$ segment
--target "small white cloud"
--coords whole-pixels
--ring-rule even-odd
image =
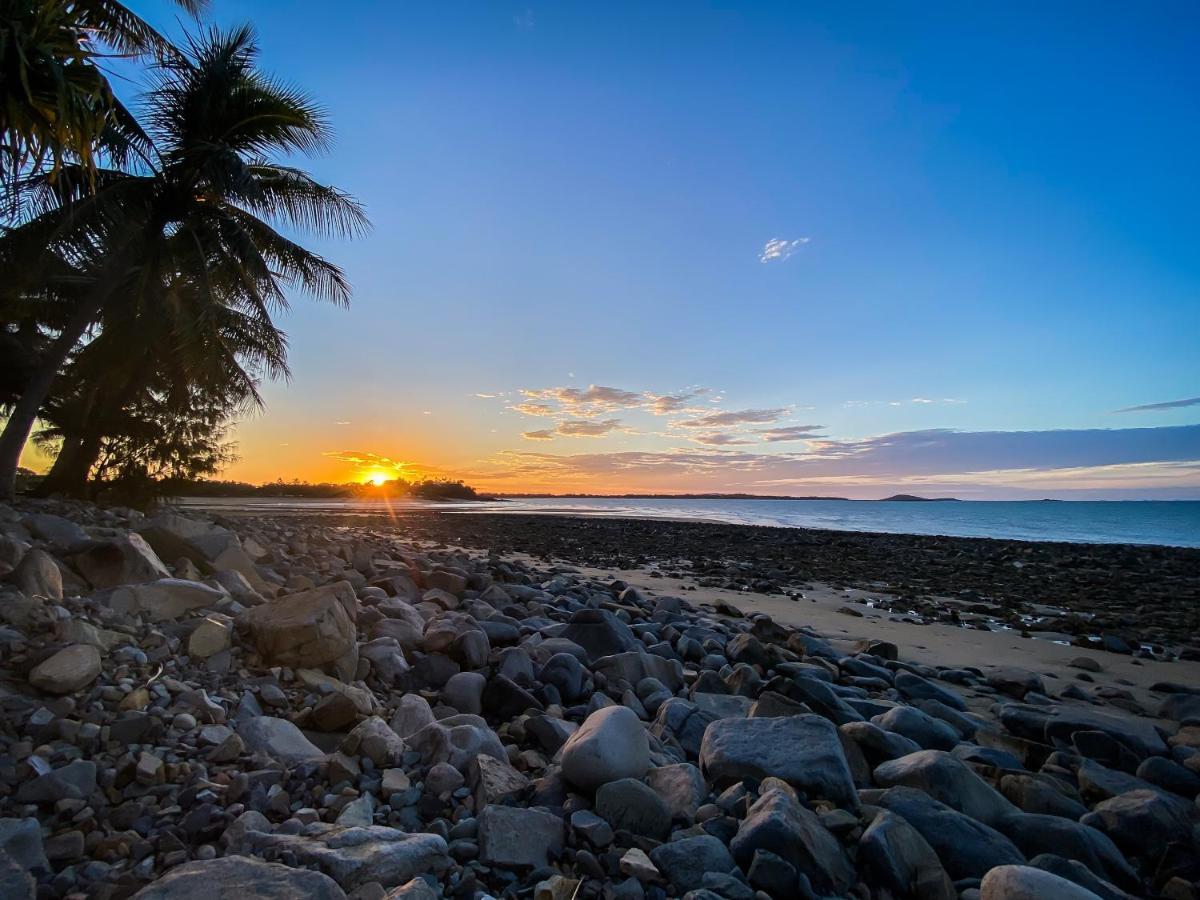
[[[478,392],[473,394],[474,398],[485,399],[496,399],[499,395],[495,393],[483,392]]]
[[[343,420],[339,421],[336,421],[335,424],[341,426],[346,426],[351,424],[351,421],[347,420]]]
[[[810,242],[809,236],[794,239],[773,238],[766,242],[759,257],[761,263],[776,261],[782,261],[787,259],[803,246]]]

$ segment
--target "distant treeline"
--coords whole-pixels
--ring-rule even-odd
[[[239,481],[198,479],[167,479],[161,484],[164,495],[180,497],[294,497],[315,499],[405,497],[428,500],[478,500],[489,499],[479,495],[474,488],[460,481],[440,480],[425,480],[410,482],[404,479],[390,480],[378,485],[371,483],[311,483],[298,480],[286,481],[282,479],[259,485]]]

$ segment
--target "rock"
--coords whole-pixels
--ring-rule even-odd
[[[23,803],[54,803],[60,800],[86,800],[96,788],[97,768],[95,762],[87,760],[76,760],[60,768],[46,773],[23,783],[18,787],[16,794],[17,801]]]
[[[0,895],[7,900],[36,900],[37,894],[37,883],[32,874],[23,868],[6,854],[0,850]]]
[[[650,788],[654,790],[664,802],[673,819],[682,820],[690,823],[695,817],[697,810],[707,797],[707,787],[702,776],[696,767],[688,762],[651,768],[646,776],[646,782]]]
[[[603,657],[640,649],[642,645],[627,625],[619,620],[614,614],[606,610],[596,609],[583,609],[574,613],[562,636],[584,648],[588,655],[588,661],[593,662]]]
[[[961,696],[950,690],[941,687],[911,672],[902,671],[897,674],[895,681],[895,687],[910,700],[934,699],[958,711],[966,711],[966,705]]]
[[[391,889],[386,895],[385,900],[440,900],[441,894],[430,887],[427,881],[419,877],[413,879],[401,886]]]
[[[940,750],[922,750],[882,764],[874,770],[874,781],[882,787],[905,786],[919,789],[935,799],[977,820],[993,826],[1002,818],[1018,813],[1017,808],[976,774],[972,769],[950,754]]]
[[[542,809],[507,807],[492,805],[484,808],[478,816],[478,834],[480,858],[485,864],[511,868],[535,868],[545,866],[563,851],[563,821],[556,816]]]
[[[239,620],[247,629],[260,657],[268,664],[307,668],[318,668],[335,662],[356,649],[355,623],[357,603],[353,590],[348,582],[342,581],[308,591],[284,596],[266,604],[252,608],[242,615]]]
[[[22,522],[32,535],[53,545],[57,548],[68,551],[74,550],[90,542],[89,534],[78,524],[62,516],[48,513],[31,513],[23,517]]]
[[[1047,694],[1044,682],[1040,675],[1025,669],[1012,666],[1000,666],[988,669],[985,675],[986,683],[998,691],[1013,697],[1019,700],[1024,698],[1027,693],[1032,692],[1043,695]]]
[[[596,791],[595,811],[616,830],[625,830],[634,834],[660,839],[665,838],[671,827],[671,814],[664,802],[654,790],[634,778],[622,778],[602,784]]]
[[[906,706],[897,706],[884,713],[872,717],[871,722],[884,730],[902,735],[925,749],[952,750],[958,743],[960,739],[958,732],[948,724],[932,717],[918,709]]]
[[[882,809],[863,833],[858,846],[858,858],[877,882],[897,897],[927,900],[956,900],[958,893],[934,850],[904,818]]]
[[[586,790],[594,790],[609,782],[624,778],[641,778],[650,767],[648,738],[644,727],[633,711],[623,706],[611,706],[593,712],[563,746],[561,760],[562,774],[570,782]]]
[[[230,856],[224,858],[186,863],[171,870],[136,894],[137,900],[282,900],[302,897],[318,900],[345,900],[345,893],[331,878],[324,874],[241,856]]]
[[[361,644],[359,648],[360,656],[370,661],[372,671],[385,686],[396,687],[401,685],[410,668],[401,646],[394,638],[378,638],[367,643]]]
[[[735,870],[736,864],[725,845],[718,838],[708,835],[704,835],[668,842],[654,848],[650,853],[650,859],[656,869],[661,872],[680,893],[701,888],[706,872],[731,873]]]
[[[324,732],[331,732],[342,731],[358,720],[358,710],[352,699],[345,694],[334,692],[324,696],[314,705],[311,715],[311,728]]]
[[[984,876],[980,888],[980,900],[1101,900],[1096,894],[1063,878],[1040,869],[1022,865],[1001,865],[992,869]]]
[[[1054,816],[1018,813],[994,823],[1027,857],[1032,858],[1044,853],[1052,853],[1081,862],[1099,877],[1134,890],[1140,888],[1140,879],[1110,838],[1101,831],[1076,822]]]
[[[188,656],[205,659],[231,647],[233,628],[232,619],[216,612],[205,617],[188,637]]]
[[[260,716],[237,723],[237,732],[251,752],[262,752],[286,765],[294,765],[311,761],[318,761],[324,758],[324,753],[307,739],[294,724],[286,720],[267,716]]]
[[[332,878],[344,889],[352,890],[368,883],[398,884],[430,871],[442,871],[449,865],[446,841],[436,834],[411,834],[383,826],[347,827],[314,822],[301,834],[246,832],[246,843],[254,849],[293,854],[297,864],[316,867]]]
[[[404,754],[406,747],[405,743],[383,719],[377,716],[373,716],[359,723],[347,736],[340,746],[341,751],[353,756],[364,756],[370,759],[376,767],[382,769],[399,764]]]
[[[97,590],[170,578],[170,572],[151,548],[139,534],[129,533],[95,543],[73,557],[74,568]]]
[[[410,736],[405,742],[421,754],[422,762],[428,766],[445,761],[464,773],[470,760],[481,754],[507,761],[507,755],[498,737],[480,717],[467,714],[457,714],[429,724]]]
[[[885,730],[870,722],[852,722],[839,726],[839,732],[854,741],[862,750],[866,758],[874,765],[919,751],[920,747],[917,743],[899,734]]]
[[[802,891],[799,882],[799,875],[794,866],[770,851],[760,849],[755,852],[747,872],[747,877],[751,885],[759,891],[764,892],[772,897],[789,898],[794,896],[807,897],[811,896],[811,885],[804,885]]]
[[[844,895],[855,882],[855,870],[837,840],[822,824],[817,815],[800,805],[789,792],[777,787],[765,791],[747,813],[730,845],[735,860],[744,868],[748,868],[756,850],[767,850],[784,859],[805,876],[818,893]]]
[[[165,578],[146,584],[124,585],[114,590],[107,604],[116,612],[123,615],[141,615],[150,621],[164,621],[177,619],[196,609],[209,609],[228,599],[228,595],[203,583],[179,578]]]
[[[1001,793],[1023,811],[1029,813],[1054,815],[1078,821],[1087,811],[1077,793],[1068,796],[1066,786],[1060,781],[1049,776],[1029,774],[1009,774],[1003,776],[1000,783]]]
[[[41,830],[37,818],[28,817],[24,818],[0,818],[0,855],[6,855],[23,870],[49,871],[50,865],[44,850]]]
[[[1077,731],[1102,731],[1122,744],[1142,758],[1167,754],[1168,750],[1166,743],[1150,721],[1125,715],[1120,716],[1082,706],[1061,704],[1048,709],[1021,704],[1010,703],[1001,707],[998,714],[1003,725],[1013,734],[1042,743],[1051,743],[1057,739],[1068,743]]]
[[[525,775],[515,769],[505,760],[498,759],[487,755],[479,755],[469,762],[467,774],[473,789],[476,808],[480,809],[492,803],[498,804],[523,793],[528,786],[529,780]]]
[[[1184,797],[1193,798],[1200,794],[1200,775],[1165,757],[1151,757],[1141,763],[1136,772],[1136,776],[1150,783]]]
[[[935,851],[952,879],[979,878],[995,865],[1025,864],[1025,857],[1009,839],[994,829],[962,814],[918,790],[905,787],[895,787],[887,789],[878,800],[879,805],[903,818],[916,829]]]
[[[718,784],[748,778],[758,781],[771,776],[780,778],[813,797],[828,799],[846,808],[858,810],[858,798],[837,730],[826,718],[813,714],[780,718],[728,719],[712,722],[706,729],[700,753],[700,768],[708,779]]]
[[[585,838],[592,846],[600,848],[607,847],[614,840],[614,833],[612,827],[600,816],[589,810],[576,810],[570,817],[571,827]]]
[[[30,672],[29,681],[34,687],[46,692],[61,695],[76,692],[90,684],[99,676],[102,670],[100,653],[93,645],[79,644],[61,650],[39,664]]]
[[[390,723],[391,729],[403,739],[407,739],[428,725],[434,722],[435,718],[428,702],[418,694],[410,693],[400,698],[396,711]]]
[[[1124,851],[1131,856],[1156,855],[1169,843],[1191,833],[1197,822],[1198,815],[1196,805],[1156,790],[1135,790],[1101,801],[1081,822],[1106,834]]]
[[[426,792],[436,796],[453,792],[463,785],[465,780],[462,774],[448,763],[437,763],[430,768],[425,778],[424,784]]]
[[[684,685],[682,665],[678,660],[670,659],[638,651],[631,651],[602,657],[592,662],[592,668],[595,673],[604,674],[611,683],[623,679],[634,686],[645,678],[654,678],[661,682],[672,692],[678,691]]]
[[[60,601],[64,596],[62,574],[55,560],[50,554],[39,548],[34,548],[27,551],[10,576],[10,581],[24,594],[29,597]]]
[[[620,858],[619,867],[621,873],[636,879],[640,882],[650,882],[658,880],[661,874],[657,868],[643,850],[636,848],[631,848]]]

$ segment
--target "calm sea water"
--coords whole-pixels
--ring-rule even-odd
[[[268,499],[209,499],[185,502],[214,509],[343,511],[377,513],[392,509],[436,508],[454,511],[561,514],[698,520],[736,524],[823,528],[837,530],[1051,541],[1151,544],[1200,547],[1200,501],[1091,502],[1005,502],[1001,501],[911,502],[811,500],[633,499],[518,499],[492,503],[444,504],[366,500],[296,500],[272,498]]]

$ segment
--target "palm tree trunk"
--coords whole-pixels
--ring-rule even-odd
[[[36,495],[45,497],[55,493],[78,498],[86,498],[88,491],[88,476],[99,457],[101,449],[101,438],[94,434],[64,436],[62,446],[50,470],[43,481],[38,485]]]
[[[39,411],[48,394],[57,374],[73,348],[78,342],[98,313],[102,303],[97,299],[80,306],[58,336],[49,346],[16,404],[0,436],[0,500],[11,501],[15,495],[16,474],[21,454],[28,439]]]

